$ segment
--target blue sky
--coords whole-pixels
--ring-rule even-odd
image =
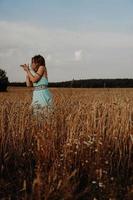
[[[85,28],[92,29],[104,30],[106,31],[109,27],[113,31],[119,30],[128,31],[133,28],[133,14],[132,10],[133,10],[133,0],[66,0],[26,0],[22,1],[14,0],[0,0],[0,18],[5,20],[20,21],[25,21],[35,23],[44,26],[60,28],[73,29],[80,28],[87,29]]]
[[[54,81],[69,80],[73,78],[77,79],[88,78],[117,78],[127,77],[131,78],[131,66],[133,63],[132,55],[133,45],[130,44],[133,42],[132,32],[133,33],[133,0],[25,0],[21,1],[15,0],[0,0],[0,40],[2,44],[0,48],[0,65],[4,65],[10,80],[13,81],[23,81],[25,78],[21,71],[19,72],[17,67],[19,63],[29,61],[32,54],[43,53],[46,59],[49,73],[49,81]],[[18,74],[16,79],[16,73]]]

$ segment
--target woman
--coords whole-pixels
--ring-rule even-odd
[[[29,65],[23,64],[25,65],[21,65],[26,72],[26,83],[27,87],[33,86],[34,87],[32,100],[31,107],[31,109],[32,107],[34,112],[36,115],[36,111],[42,111],[42,108],[51,108],[52,106],[52,94],[48,89],[48,77],[47,70],[45,64],[45,60],[42,55],[37,55],[33,57],[32,56],[31,63],[31,70],[29,69]]]

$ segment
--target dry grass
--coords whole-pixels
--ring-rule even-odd
[[[29,110],[29,106],[31,102],[32,92],[32,88],[14,88],[10,87],[7,93],[0,93],[0,197],[6,199],[20,199],[69,200],[85,200],[128,199],[132,199],[133,191],[133,177],[132,173],[133,169],[133,89],[94,89],[50,88],[54,97],[54,111],[47,116],[43,115],[41,120],[37,117],[32,116],[32,114]]]

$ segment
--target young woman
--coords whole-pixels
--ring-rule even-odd
[[[34,87],[32,100],[31,107],[35,112],[36,114],[36,111],[41,111],[43,107],[47,108],[51,108],[52,106],[52,98],[53,96],[51,92],[49,91],[48,86],[48,76],[44,57],[40,55],[35,55],[31,60],[31,70],[27,64],[21,65],[26,72],[26,83],[27,87],[33,86]]]

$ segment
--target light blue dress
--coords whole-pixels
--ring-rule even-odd
[[[44,89],[37,90],[33,90],[33,94],[31,106],[34,110],[35,111],[41,110],[43,108],[52,108],[53,102],[53,96],[51,92],[50,92],[48,88],[44,88]],[[46,77],[42,76],[40,80],[37,82],[33,83],[33,87],[36,86],[44,85],[48,86],[48,79]],[[33,75],[35,75],[35,72],[32,70],[30,70]]]

